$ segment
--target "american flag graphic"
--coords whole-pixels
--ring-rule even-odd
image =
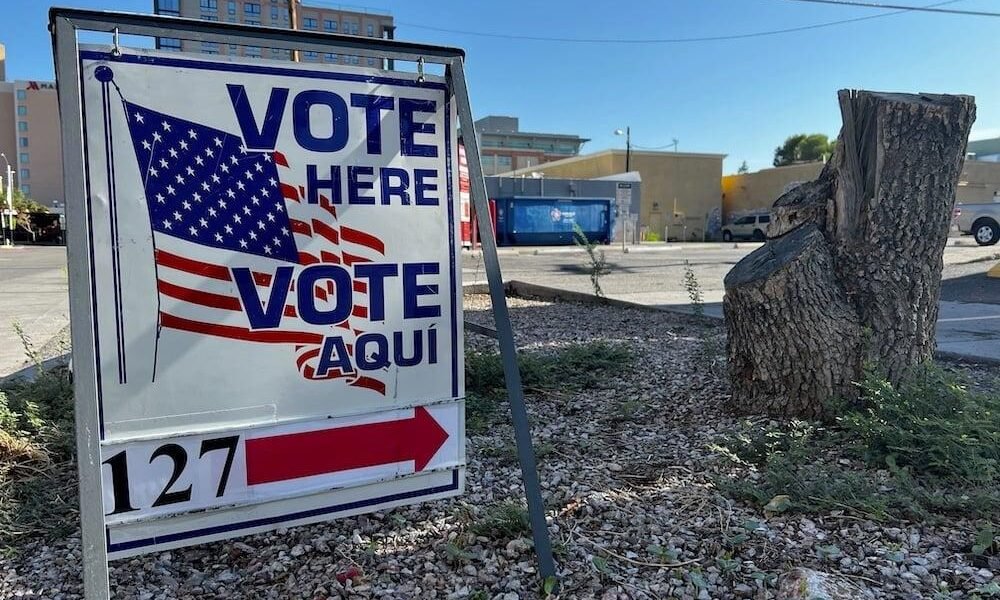
[[[248,151],[240,136],[159,112],[125,101],[127,121],[143,182],[153,236],[159,303],[159,327],[251,343],[287,345],[294,350],[294,366],[305,380],[344,378],[348,384],[386,395],[386,383],[375,377],[331,370],[322,376],[316,375],[316,365],[325,336],[340,335],[353,359],[353,341],[368,325],[367,282],[353,280],[353,304],[350,318],[334,326],[317,326],[300,319],[294,304],[286,304],[279,328],[252,329],[229,267],[250,267],[262,303],[269,301],[274,270],[283,265],[335,264],[349,267],[356,263],[382,260],[385,252],[384,242],[375,236],[339,223],[336,208],[322,195],[318,204],[307,203],[298,170],[291,168],[282,152]],[[318,310],[331,309],[336,300],[333,281],[318,282],[312,291]],[[294,285],[287,298],[294,298]]]

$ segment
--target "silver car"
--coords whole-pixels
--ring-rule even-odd
[[[957,205],[954,210],[954,220],[959,230],[965,234],[971,234],[979,246],[987,246],[995,244],[1000,240],[1000,201],[991,203],[963,204]]]

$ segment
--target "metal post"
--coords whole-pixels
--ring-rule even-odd
[[[482,251],[502,358],[508,397],[510,403],[517,447],[540,575],[544,580],[555,576],[556,572],[540,489],[528,418],[517,360],[516,350],[492,227],[489,221],[488,201],[476,135],[466,135],[464,137],[471,185],[470,189],[482,246]],[[463,131],[474,131],[474,124],[465,77],[462,57],[451,61],[448,73],[455,96]]]
[[[13,202],[13,171],[9,162],[7,162],[6,194],[7,214],[7,233],[8,237],[6,242],[8,246],[13,246],[15,225],[14,219]]]
[[[631,152],[630,133],[630,126],[626,126],[626,172],[630,172],[630,156]]]
[[[89,303],[70,301],[71,340],[75,360],[73,366],[76,424],[76,436],[82,539],[84,595],[87,600],[105,600],[109,598],[109,587],[101,475],[100,422],[97,403],[97,377],[94,350],[95,342]],[[54,19],[53,42],[57,76],[64,170],[64,195],[67,221],[76,225],[67,228],[67,252],[73,259],[68,261],[70,296],[88,294],[91,286],[87,214],[82,115],[80,109],[81,83],[76,28],[66,17]]]

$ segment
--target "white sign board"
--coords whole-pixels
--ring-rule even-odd
[[[632,184],[629,182],[618,182],[616,186],[616,203],[618,207],[619,215],[626,215],[630,212],[632,197]]]
[[[93,288],[73,301],[90,303],[94,314],[104,506],[109,557],[116,558],[461,494],[464,483],[464,386],[455,103],[443,78],[347,67],[150,52],[113,57],[107,48],[87,47],[80,51]]]

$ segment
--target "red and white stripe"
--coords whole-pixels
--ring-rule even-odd
[[[251,330],[228,265],[233,253],[196,244],[171,236],[155,234],[158,290],[160,294],[160,327],[254,343],[294,345],[296,369],[308,380],[345,378],[349,385],[366,388],[385,395],[385,383],[373,377],[333,370],[320,377],[315,372],[323,340],[328,335],[340,335],[353,357],[353,340],[369,327],[367,282],[353,280],[353,307],[349,318],[334,326],[316,326],[303,321],[296,312],[294,283],[287,297],[280,328],[272,330]],[[275,152],[272,157],[279,170],[280,187],[298,251],[300,267],[322,263],[346,266],[383,259],[385,252],[384,243],[375,236],[339,223],[336,207],[323,195],[318,206],[304,202],[305,186],[295,185],[294,173],[283,154]],[[253,270],[259,298],[266,303],[270,297],[272,274],[284,261],[244,254],[239,265]],[[335,289],[332,280],[316,284],[313,293],[318,310],[330,309],[335,301]]]

